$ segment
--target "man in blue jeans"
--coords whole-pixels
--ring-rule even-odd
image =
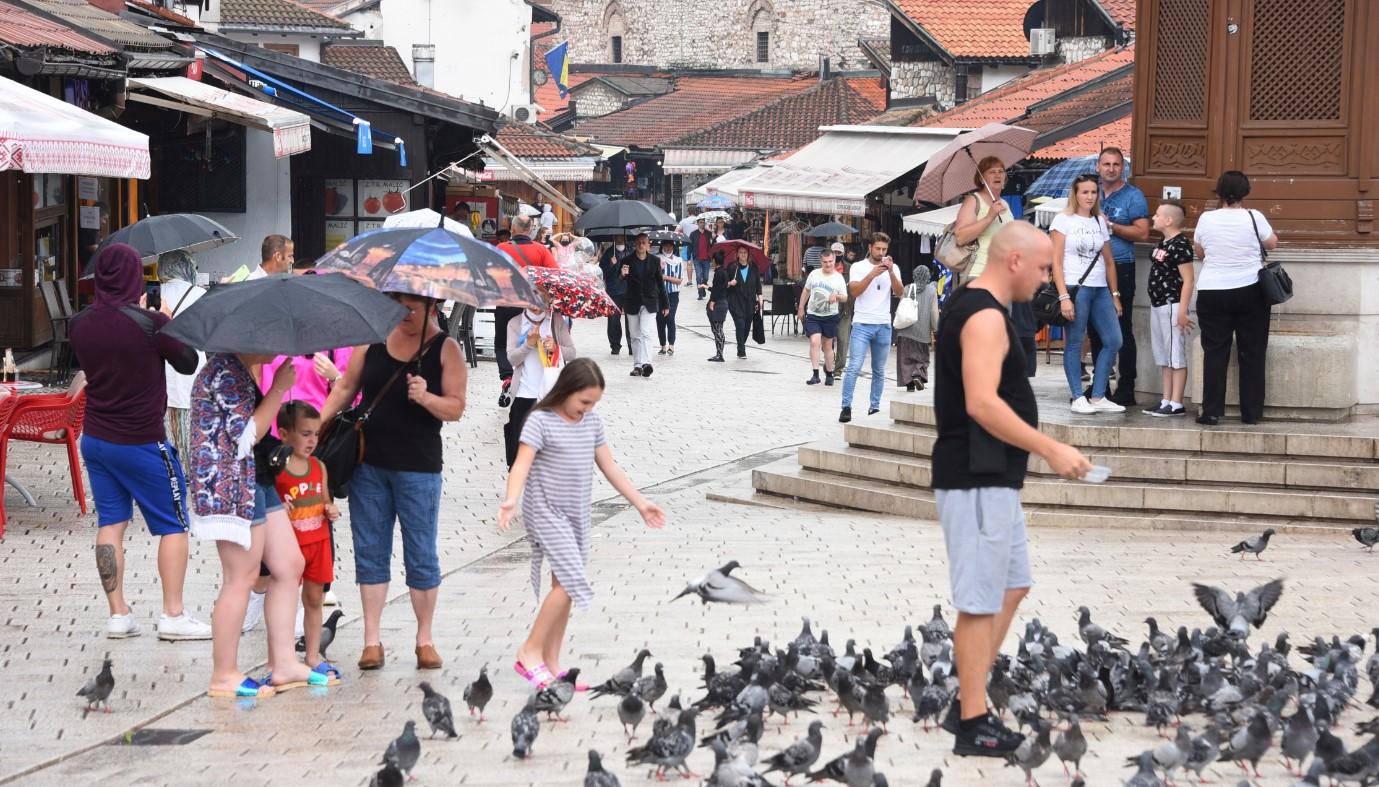
[[[689,247],[693,266],[694,277],[697,287],[699,300],[703,300],[707,297],[708,289],[711,283],[711,258],[708,250],[714,245],[714,239],[712,234],[706,227],[706,220],[700,217],[696,222],[697,227],[690,235]]]
[[[865,354],[871,350],[871,382],[869,415],[879,412],[880,401],[886,378],[886,365],[892,340],[891,321],[891,297],[902,293],[902,281],[893,261],[887,254],[890,239],[886,234],[878,232],[873,235],[867,259],[852,264],[848,277],[848,290],[854,301],[847,367],[844,374],[840,423],[850,422],[852,398]]]
[[[1106,398],[1125,407],[1135,405],[1134,393],[1137,374],[1137,349],[1133,328],[1133,304],[1136,292],[1135,243],[1147,241],[1149,234],[1149,212],[1146,199],[1142,191],[1124,180],[1124,155],[1118,147],[1106,147],[1098,158],[1098,171],[1102,196],[1102,209],[1111,232],[1111,246],[1116,265],[1121,307],[1119,323],[1122,340],[1117,366],[1118,377],[1116,390]],[[1092,356],[1096,357],[1101,346],[1101,339],[1093,329],[1090,333]]]

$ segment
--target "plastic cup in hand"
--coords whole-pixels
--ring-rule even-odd
[[[1110,477],[1112,471],[1109,467],[1098,465],[1093,465],[1090,471],[1080,479],[1085,482],[1098,484],[1103,483]]]

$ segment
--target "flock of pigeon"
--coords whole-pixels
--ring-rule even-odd
[[[1139,645],[1093,622],[1089,607],[1078,608],[1077,644],[1065,644],[1037,618],[1026,623],[1015,653],[999,655],[987,688],[992,710],[1029,731],[1021,747],[1007,757],[1007,766],[1023,771],[1027,785],[1035,784],[1035,772],[1056,756],[1075,787],[1085,784],[1080,764],[1090,745],[1082,721],[1107,719],[1110,712],[1139,715],[1163,740],[1127,761],[1126,787],[1162,787],[1184,773],[1197,777],[1214,764],[1236,763],[1247,784],[1267,756],[1281,757],[1301,787],[1335,784],[1379,785],[1379,716],[1354,727],[1370,740],[1350,751],[1334,732],[1344,711],[1365,705],[1379,709],[1379,627],[1372,630],[1376,650],[1366,658],[1367,638],[1359,634],[1322,637],[1295,647],[1286,632],[1254,648],[1248,640],[1283,595],[1284,581],[1276,579],[1242,592],[1193,582],[1192,594],[1215,625],[1170,632],[1151,616]],[[832,782],[855,787],[884,787],[890,783],[877,767],[876,750],[893,724],[906,716],[924,732],[956,724],[956,682],[951,631],[938,604],[929,622],[906,627],[899,642],[882,653],[848,639],[840,651],[805,618],[800,633],[780,650],[759,637],[736,653],[730,668],[721,668],[712,653],[703,655],[702,696],[682,699],[678,693],[656,707],[670,689],[663,663],[646,668],[652,652],[643,648],[627,666],[588,690],[589,701],[613,701],[627,741],[626,765],[648,767],[650,777],[698,777],[706,787],[762,787],[803,777],[809,783]],[[544,720],[558,722],[582,689],[579,669],[530,694],[510,724],[513,757],[520,761],[532,757]],[[730,574],[739,567],[735,560],[690,583],[679,596],[697,596],[705,603],[758,603],[766,596]],[[415,721],[407,721],[401,735],[390,743],[370,784],[389,787],[410,778],[422,754]],[[433,736],[459,737],[450,699],[423,681],[422,712]],[[805,734],[778,752],[761,751],[762,732],[778,717],[783,725],[810,714]],[[461,697],[475,723],[482,723],[495,690],[484,667]],[[109,657],[98,674],[77,693],[87,700],[86,712],[107,705],[114,683]],[[824,761],[824,729],[845,723],[862,725],[847,752]],[[616,787],[621,783],[597,750],[589,750],[584,787]],[[1269,529],[1232,547],[1232,553],[1262,555],[1274,533]],[[713,768],[700,776],[687,763],[700,747],[713,755]],[[1379,528],[1357,528],[1352,535],[1367,549],[1379,544]],[[1373,687],[1367,699],[1359,696],[1361,674]],[[944,775],[935,768],[926,787],[940,787]],[[648,713],[655,717],[650,729],[638,737]]]

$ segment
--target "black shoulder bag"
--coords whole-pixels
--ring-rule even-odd
[[[1270,306],[1277,305],[1287,302],[1293,295],[1293,283],[1290,276],[1285,270],[1281,262],[1276,261],[1272,263],[1268,262],[1268,253],[1259,237],[1253,210],[1246,209],[1251,221],[1254,235],[1259,245],[1262,267],[1258,274],[1258,281],[1263,292],[1263,296]]]
[[[1056,285],[1053,281],[1048,281],[1038,290],[1031,304],[1037,323],[1060,327],[1068,324],[1068,320],[1062,316],[1061,303]],[[1076,284],[1067,288],[1069,299],[1075,303],[1077,291],[1095,266],[1096,260],[1095,255]]]

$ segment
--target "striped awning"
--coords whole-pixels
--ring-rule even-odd
[[[271,132],[274,139],[275,156],[280,158],[307,151],[311,149],[311,126],[309,115],[183,77],[162,77],[158,78],[132,78],[128,80],[130,100],[179,110],[199,115],[224,119],[243,125]]]
[[[151,163],[147,136],[9,79],[0,76],[0,171],[15,170],[31,173],[50,173],[145,179],[150,177]]]
[[[540,160],[522,159],[529,171],[546,181],[563,181],[586,182],[595,180],[597,159],[590,157],[555,160]],[[480,181],[526,181],[524,173],[509,166],[502,158],[484,157],[484,171],[478,175]]]
[[[662,168],[666,174],[713,174],[722,173],[753,161],[757,158],[756,151],[732,150],[678,149],[665,149]]]

